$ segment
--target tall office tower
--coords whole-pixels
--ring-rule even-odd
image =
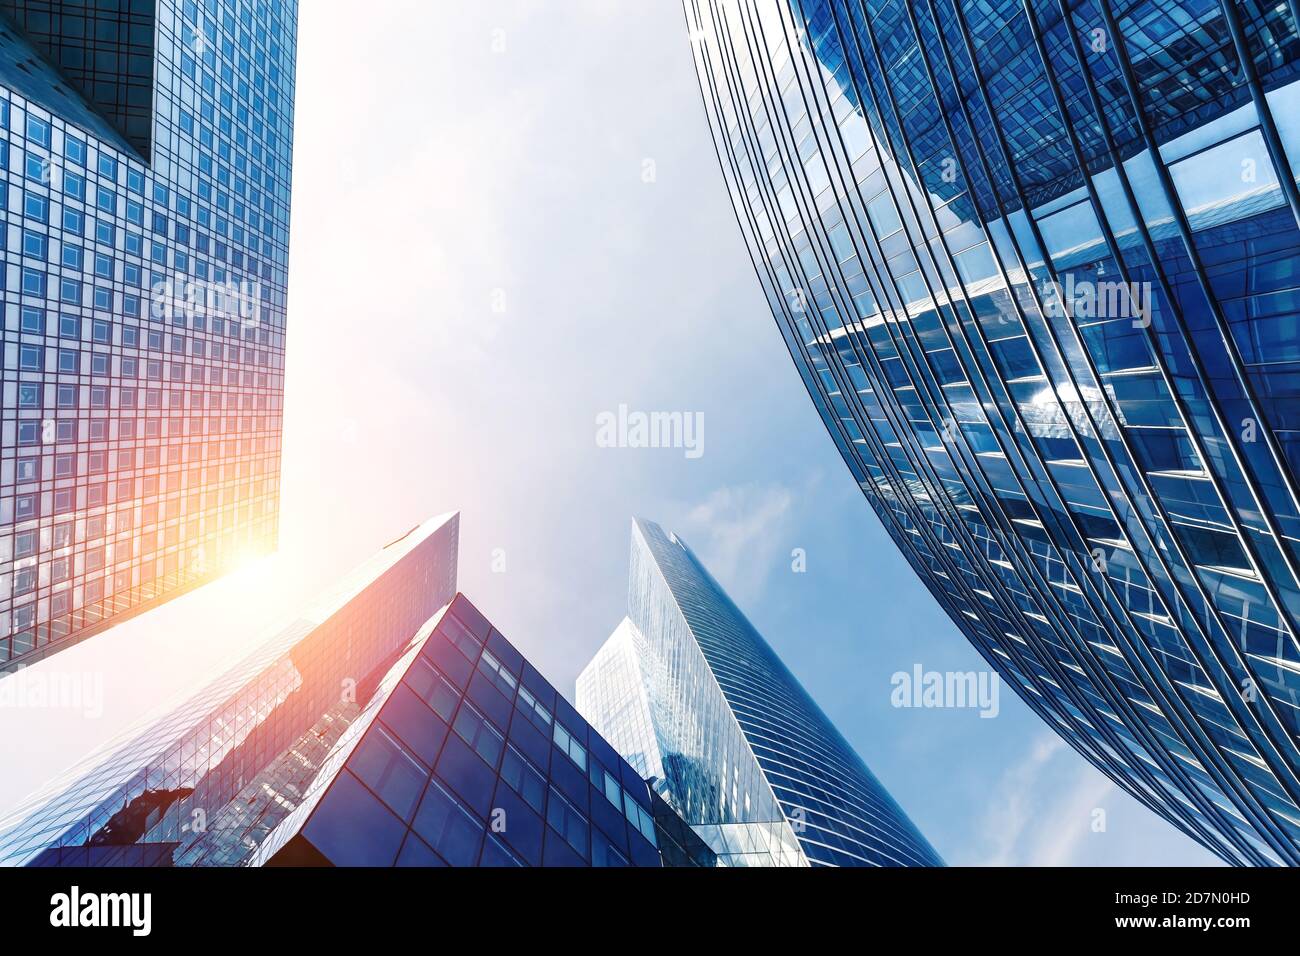
[[[987,661],[1080,753],[1149,807],[1231,863],[1300,863],[1300,342],[1296,319],[1300,290],[1300,51],[1296,4],[1237,0],[762,0],[744,3],[685,0],[695,62],[721,168],[753,263],[799,373],[851,472],[908,561]]]
[[[727,866],[839,866],[942,865],[941,859],[708,571],[676,535],[667,534],[655,523],[639,520],[633,522],[628,615],[581,673],[577,685],[577,707],[694,830]]]
[[[374,700],[378,684],[428,620],[455,597],[459,516],[451,513],[425,521],[369,559],[238,664],[170,712],[123,733],[24,802],[0,822],[0,865],[234,865],[247,861],[270,832],[299,802],[340,739]]]
[[[247,557],[274,548],[277,532],[297,3],[287,0],[0,0],[0,216],[4,229],[2,412],[0,423],[0,673],[25,665],[215,576]]]
[[[430,519],[385,548],[237,666],[166,715],[122,736],[53,782],[0,823],[0,864],[46,866],[450,865],[455,866],[713,866],[717,858],[624,761],[456,588],[458,515]]]

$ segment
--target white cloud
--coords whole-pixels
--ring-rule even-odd
[[[682,534],[697,550],[705,564],[741,605],[761,588],[786,542],[785,534],[790,523],[793,494],[783,485],[751,485],[721,487],[689,512]]]
[[[1063,740],[1054,733],[1046,732],[1035,739],[1026,757],[1005,770],[995,786],[979,832],[983,836],[981,858],[973,861],[981,865],[1002,866],[1027,862],[1022,857],[1022,849],[1028,831],[1033,829],[1035,814],[1038,810],[1035,792],[1045,769],[1056,754],[1066,746]]]

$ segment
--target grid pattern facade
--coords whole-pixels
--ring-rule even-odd
[[[578,679],[578,706],[595,728],[625,753],[657,750],[648,763],[663,768],[654,788],[728,866],[853,866],[942,865],[941,859],[736,606],[683,542],[651,522],[636,520],[633,525],[628,618]],[[646,706],[627,707],[629,684],[639,684]]]
[[[661,866],[657,827],[665,825],[671,864],[710,865],[709,852],[669,817],[657,817],[648,786],[463,595],[459,596],[400,658],[358,720],[354,720],[301,804],[262,845],[252,863],[266,865],[556,867]]]
[[[141,158],[150,156],[153,121],[153,56],[157,0],[0,0],[0,14],[9,18],[94,108],[110,121]]]
[[[234,864],[246,861],[299,800],[308,783],[299,772],[304,765],[323,766],[318,747],[331,737],[340,739],[375,693],[380,681],[426,622],[455,596],[459,516],[455,514],[431,519],[392,543],[341,581],[291,624],[270,637],[260,649],[165,716],[127,732],[34,795],[0,823],[0,865],[136,865],[145,856],[161,864]]]
[[[294,0],[160,0],[150,14],[150,146],[143,159],[114,124],[122,118],[102,113],[17,30],[0,23],[0,216],[5,226],[0,292],[3,297],[2,418],[0,422],[0,670],[21,666],[274,547],[277,538],[296,23]],[[123,103],[135,115],[142,40],[134,4],[121,3],[122,29],[131,41],[125,64],[109,68],[97,53],[101,73],[128,70]],[[9,3],[31,15],[39,4]],[[92,4],[102,19],[114,4]],[[61,4],[63,21],[75,15],[71,4]]]
[[[1296,4],[1233,0],[796,0],[733,4],[686,0],[686,13],[707,116],[741,230],[789,351],[830,434],[883,524],[929,589],[986,659],[1057,732],[1135,797],[1231,863],[1300,863],[1300,498],[1300,227],[1300,88]]]

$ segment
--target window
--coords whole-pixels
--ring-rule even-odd
[[[494,836],[489,834],[485,842],[479,865],[486,868],[491,867],[521,867],[525,865]]]
[[[45,260],[48,252],[48,241],[46,236],[29,230],[24,230],[23,237],[23,252],[25,256]]]
[[[433,667],[421,657],[408,671],[405,681],[419,697],[423,700],[445,721],[450,723],[460,696],[459,692]]]
[[[494,769],[504,747],[504,739],[480,713],[466,701],[461,707],[452,725],[459,736]]]
[[[608,771],[603,772],[603,791],[607,800],[616,807],[620,807],[622,799],[621,788],[618,782]]]
[[[480,659],[479,668],[507,697],[513,699],[514,692],[517,685],[517,680],[489,651],[484,650]]]
[[[535,698],[527,689],[520,686],[517,706],[539,730],[546,733],[551,725],[552,719],[551,715]]]
[[[45,273],[25,267],[22,271],[22,288],[23,294],[41,298],[45,298],[46,278]]]
[[[554,742],[581,770],[586,771],[586,750],[557,720],[554,724]]]
[[[549,797],[547,811],[547,820],[551,827],[563,837],[570,846],[585,857],[588,851],[588,826],[585,817],[564,798],[553,786],[549,791]]]
[[[87,147],[85,142],[69,134],[65,134],[65,157],[75,163],[84,167],[86,163],[87,155]]]
[[[348,767],[402,819],[409,821],[419,799],[427,777],[426,773],[415,759],[404,750],[382,727],[373,726],[348,762]]]
[[[479,655],[481,644],[453,614],[447,612],[444,616],[439,628],[444,637],[460,650],[467,657],[472,661],[476,660]]]
[[[34,568],[23,568],[15,571],[14,576],[13,592],[17,595],[23,594],[31,591],[35,588],[36,578],[36,572]]]
[[[546,794],[546,782],[542,775],[511,745],[506,751],[501,770],[501,778],[535,810],[541,815]]]
[[[35,553],[37,542],[37,532],[33,531],[26,531],[18,533],[15,537],[15,550],[14,554],[15,558],[23,558]]]
[[[625,867],[630,865],[628,859],[614,847],[599,829],[592,829],[592,866],[597,867]]]
[[[650,814],[633,799],[630,794],[624,791],[624,811],[626,817],[633,827],[639,830],[652,844],[656,843],[654,832],[653,820]]]
[[[430,780],[412,826],[451,866],[472,866],[477,862],[484,828],[437,780]]]
[[[53,167],[51,161],[40,156],[33,152],[27,152],[25,166],[27,178],[37,182],[50,183]]]
[[[50,123],[28,113],[26,125],[26,138],[48,149],[51,143],[51,128]]]

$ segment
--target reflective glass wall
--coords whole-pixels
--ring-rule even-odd
[[[5,226],[0,284],[3,354],[0,381],[0,673],[28,663],[274,547],[277,537],[297,0],[0,0],[0,220]]]
[[[274,632],[255,652],[168,713],[127,730],[47,785],[0,821],[0,866],[238,865],[246,862],[272,831],[300,802],[345,733],[376,695],[381,680],[435,612],[455,597],[459,515],[451,514],[430,519],[393,542],[333,586],[287,626]]]
[[[641,867],[712,865],[712,855],[667,808],[654,805],[648,785],[463,595],[459,596],[411,643],[329,756],[304,799],[261,846],[251,863],[272,866]]]
[[[834,442],[900,550],[979,651],[1060,735],[1141,801],[1232,863],[1300,863],[1300,506],[1300,194],[1300,41],[1294,0],[757,0],[741,3],[685,0],[691,43],[719,162],[755,267],[795,363]]]

